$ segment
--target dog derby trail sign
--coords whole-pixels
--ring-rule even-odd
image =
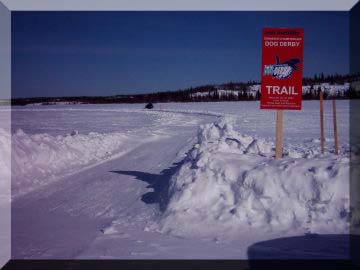
[[[296,29],[284,28],[264,28],[262,35],[262,68],[261,91],[261,96],[260,109],[301,110],[302,92],[303,55],[303,29],[295,28]]]

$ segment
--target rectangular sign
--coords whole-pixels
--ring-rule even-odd
[[[295,28],[296,29],[284,28],[264,28],[262,38],[262,66],[261,89],[261,96],[260,109],[301,110],[302,92],[303,55],[303,29]]]

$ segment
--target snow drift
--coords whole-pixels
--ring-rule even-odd
[[[0,141],[4,141],[8,149],[11,141],[12,154],[11,158],[12,166],[11,170],[12,174],[12,197],[26,193],[61,177],[66,176],[93,165],[98,164],[119,156],[133,149],[145,141],[154,140],[156,136],[150,136],[145,139],[141,136],[129,135],[117,132],[105,133],[90,132],[89,134],[80,134],[76,131],[66,135],[53,136],[46,133],[29,135],[20,129],[10,136],[0,132]],[[1,168],[6,167],[6,164],[0,164]]]
[[[217,123],[204,125],[198,132],[198,142],[189,153],[183,165],[170,181],[169,194],[169,203],[160,224],[162,232],[168,232],[182,236],[233,236],[248,232],[254,229],[260,233],[345,233],[349,228],[349,160],[348,156],[320,155],[315,151],[311,151],[311,156],[307,150],[298,151],[294,149],[285,147],[285,158],[276,161],[272,156],[274,152],[274,146],[271,142],[249,136],[239,134],[233,130],[232,120],[227,118]]]

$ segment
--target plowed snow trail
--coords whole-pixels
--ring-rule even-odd
[[[188,115],[188,123],[182,127],[182,132],[177,132],[173,130],[174,121],[168,122],[169,126],[163,125],[162,132],[167,136],[160,137],[155,141],[142,144],[130,152],[121,157],[88,169],[29,193],[14,200],[12,206],[12,258],[74,258],[78,257],[97,258],[105,257],[120,258],[170,258],[175,256],[186,257],[194,256],[193,252],[188,252],[189,241],[198,250],[197,257],[206,257],[207,252],[206,245],[189,240],[184,240],[152,232],[147,232],[147,225],[152,222],[159,212],[159,192],[162,187],[175,171],[177,165],[183,158],[185,153],[192,145],[199,123],[212,121],[214,117],[199,117],[195,115]],[[213,252],[220,252],[221,248],[213,243],[210,246]],[[234,252],[225,251],[231,256],[235,257]]]

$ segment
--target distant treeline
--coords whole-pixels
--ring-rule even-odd
[[[12,105],[24,105],[38,103],[45,105],[50,105],[58,102],[73,103],[98,104],[124,103],[171,102],[197,102],[220,101],[242,101],[259,100],[261,95],[260,91],[251,90],[251,86],[261,83],[254,81],[245,82],[230,82],[222,84],[212,84],[188,88],[175,91],[168,91],[145,94],[127,95],[105,96],[89,96],[67,97],[39,97],[14,99],[10,100]],[[341,85],[345,83],[350,83],[350,87],[347,91],[338,93],[330,96],[325,92],[323,97],[329,99],[333,98],[342,99],[355,99],[360,98],[360,93],[351,87],[351,83],[360,81],[360,74],[346,75],[328,75],[320,74],[310,78],[303,78],[303,86],[310,86],[310,91],[303,94],[303,99],[319,99],[319,89],[318,85],[325,83]],[[228,90],[220,94],[218,90]],[[206,93],[202,95],[198,93]]]

